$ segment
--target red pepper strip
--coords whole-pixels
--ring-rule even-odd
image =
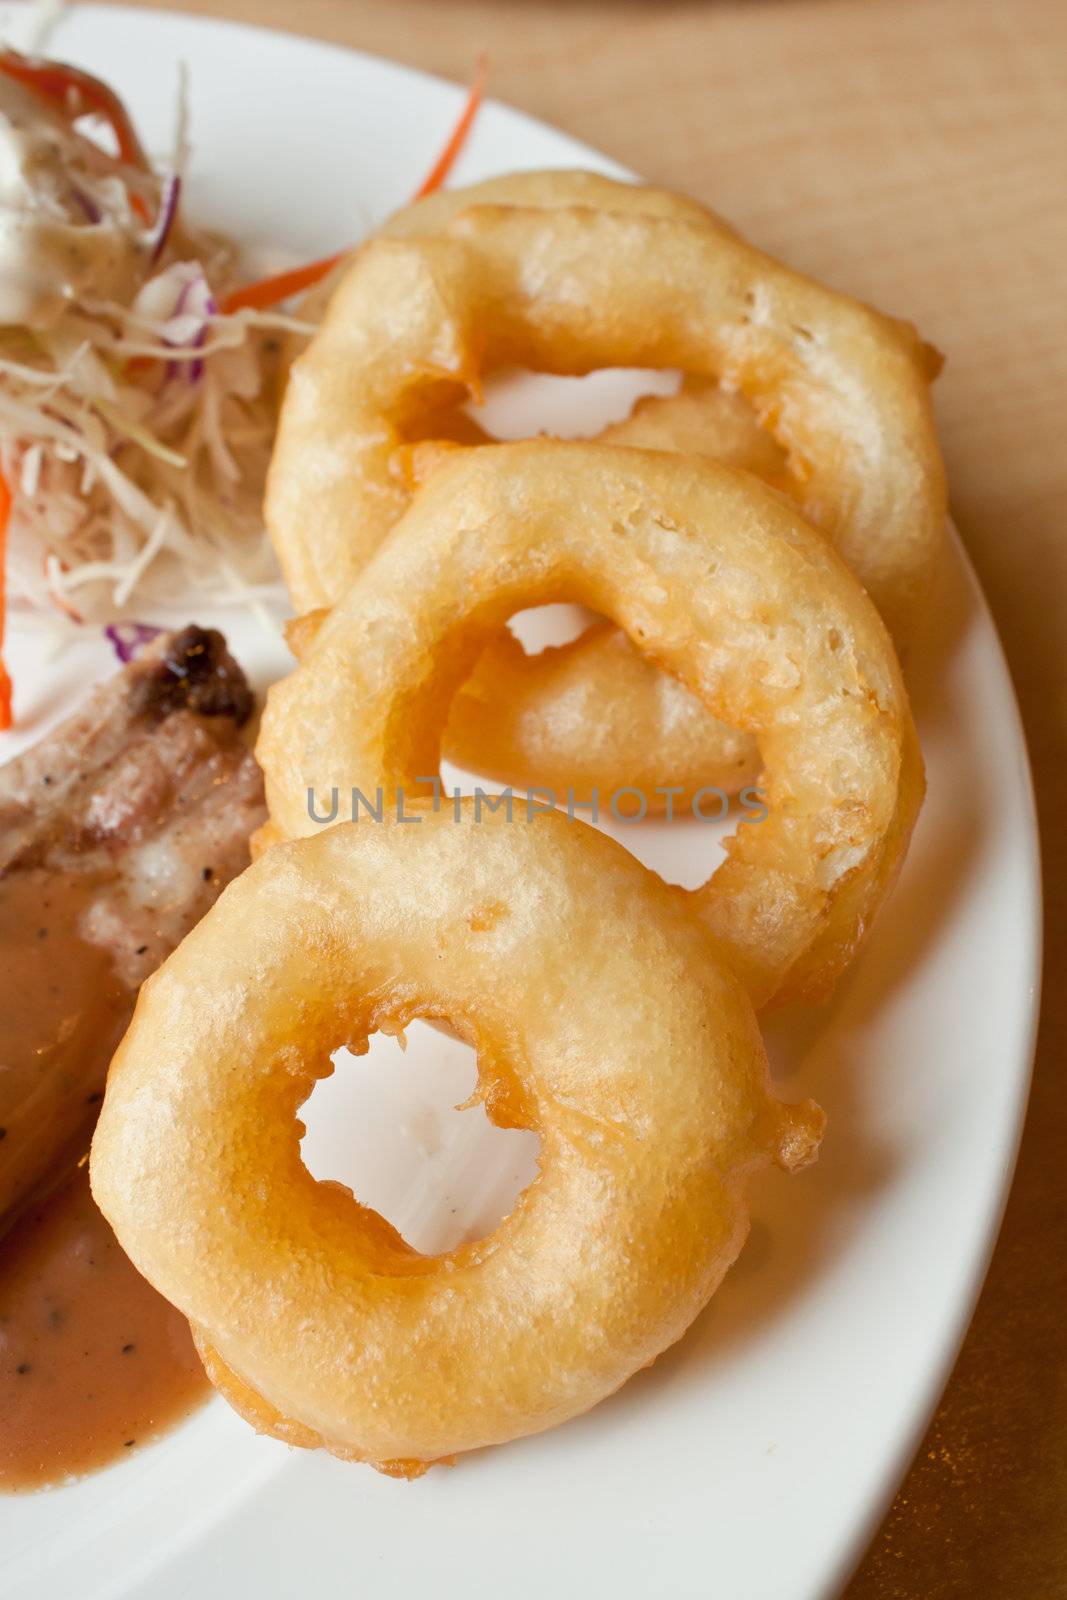
[[[92,113],[103,116],[113,131],[121,160],[129,165],[150,173],[151,166],[131,120],[121,100],[109,86],[85,71],[66,64],[27,57],[8,47],[0,52],[0,71],[59,107],[70,120]],[[148,206],[141,195],[131,194],[131,204],[144,220],[148,221]]]
[[[462,150],[471,130],[482,101],[488,70],[487,56],[483,53],[477,56],[474,75],[466,103],[449,139],[433,167],[415,194],[414,199],[418,200],[440,188],[444,183]]]
[[[5,665],[2,652],[6,611],[5,574],[6,541],[11,507],[11,492],[5,477],[0,472],[0,731],[7,731],[13,726],[12,697],[13,685]]]
[[[347,252],[341,252],[281,274],[260,280],[235,291],[222,301],[222,311],[228,314],[245,308],[265,309],[315,285],[322,280]],[[477,58],[475,74],[464,108],[445,146],[432,169],[413,198],[419,199],[439,188],[448,176],[466,141],[482,101],[487,73],[487,58],[482,55]]]

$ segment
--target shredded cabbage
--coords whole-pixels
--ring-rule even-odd
[[[275,311],[222,311],[226,296],[248,277],[231,242],[195,229],[177,211],[187,144],[183,87],[172,168],[158,177],[162,230],[144,254],[143,273],[128,304],[85,296],[72,302],[48,329],[0,326],[0,466],[13,492],[7,556],[7,593],[16,604],[53,608],[72,621],[106,621],[127,606],[183,598],[254,602],[280,594],[277,570],[262,521],[262,496],[286,368],[297,343],[313,330],[307,323]]]
[[[9,536],[8,591],[12,599],[37,606],[64,602],[84,619],[102,620],[135,597],[148,602],[172,598],[178,583],[190,599],[245,600],[274,591],[278,576],[262,523],[261,502],[284,377],[283,335],[310,333],[309,325],[283,315],[242,311],[227,317],[217,301],[237,280],[218,261],[176,260],[147,279],[131,306],[88,302],[75,305],[47,332],[0,329],[0,464],[15,492]]]

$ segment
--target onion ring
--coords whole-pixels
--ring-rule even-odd
[[[940,545],[945,517],[944,476],[930,409],[929,384],[940,360],[911,327],[790,271],[746,242],[696,202],[586,174],[523,174],[527,195],[544,192],[537,205],[485,204],[486,187],[431,196],[397,217],[355,255],[335,290],[319,332],[293,367],[268,484],[267,517],[294,603],[301,612],[334,604],[405,508],[408,492],[390,468],[394,448],[415,436],[426,417],[479,391],[483,373],[504,365],[575,375],[610,365],[677,367],[744,393],[791,460],[806,517],[828,532],[894,628],[902,623]],[[498,194],[513,193],[519,178],[495,180]],[[603,281],[613,261],[626,269]]]
[[[572,599],[612,618],[659,666],[681,679],[714,715],[757,736],[766,769],[767,820],[742,827],[728,844],[728,859],[692,897],[757,1004],[824,995],[855,951],[902,860],[923,790],[922,762],[900,671],[888,636],[870,601],[831,547],[784,499],[752,478],[705,459],[574,442],[537,441],[456,451],[438,470],[340,605],[303,641],[300,667],[270,690],[257,746],[272,821],[262,842],[312,833],[341,793],[424,795],[437,765],[449,703],[497,628],[519,607]]]
[[[470,801],[459,813],[418,811],[419,825],[349,825],[269,852],[239,878],[142,990],[134,1021],[113,1063],[90,1162],[94,1196],[138,1270],[191,1319],[213,1383],[260,1431],[408,1476],[461,1452],[535,1433],[586,1411],[681,1336],[739,1252],[747,1227],[745,1178],[771,1158],[792,1171],[814,1158],[824,1119],[814,1104],[786,1106],[773,1099],[757,1025],[743,991],[717,959],[713,941],[676,895],[612,841],[557,814],[510,826],[500,813],[477,819]],[[495,1124],[533,1128],[543,1140],[539,1175],[491,1236],[436,1257],[421,1256],[342,1184],[315,1182],[300,1160],[297,1112],[343,1042],[358,1050],[375,1029],[397,1032],[418,1015],[445,1017],[479,1052],[479,1094]]]
[[[928,393],[940,360],[910,327],[793,273],[757,250],[696,201],[583,173],[515,174],[469,189],[436,194],[398,214],[343,272],[319,333],[293,370],[268,483],[266,518],[297,610],[324,608],[335,602],[406,507],[410,492],[394,460],[397,445],[428,435],[446,409],[479,390],[483,373],[504,364],[577,375],[605,365],[677,366],[747,395],[789,462],[784,481],[810,521],[830,535],[902,641],[942,539],[946,492]],[[502,637],[455,711],[445,750],[462,765],[516,784],[547,781],[566,769],[602,788],[639,783],[655,751],[662,780],[689,792],[704,783],[735,790],[755,772],[752,745],[723,730],[602,631],[539,662]],[[602,724],[584,757],[591,710]]]

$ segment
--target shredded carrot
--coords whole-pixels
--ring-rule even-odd
[[[231,313],[246,308],[263,310],[313,286],[325,277],[347,252],[338,253],[289,271],[254,282],[231,293],[222,302],[223,313]],[[475,72],[466,103],[437,161],[412,198],[419,199],[441,187],[455,163],[469,135],[483,98],[488,68],[487,57],[483,54],[477,58]]]
[[[311,287],[325,277],[342,256],[342,252],[245,286],[226,296],[222,303],[223,313],[231,313],[245,308],[264,309]]]
[[[11,494],[6,478],[0,472],[0,731],[8,731],[13,725],[12,704],[13,685],[3,658],[4,627],[6,614],[5,572],[6,564],[6,542],[11,506]]]
[[[414,199],[420,199],[440,188],[446,180],[466,142],[482,102],[488,70],[487,56],[483,53],[477,56],[474,75],[465,106],[445,146],[433,167],[415,194]]]

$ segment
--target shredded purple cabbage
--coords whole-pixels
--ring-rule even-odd
[[[104,632],[121,663],[126,664],[133,660],[143,648],[159,635],[163,630],[158,626],[136,621],[125,621],[105,626]]]
[[[71,180],[70,185],[71,196],[82,211],[89,225],[98,225],[102,220],[103,214],[91,195]]]
[[[201,317],[202,321],[195,338],[185,347],[194,349],[202,346],[206,342],[209,318],[218,315],[219,306],[205,277],[199,276],[186,283],[180,293],[170,320],[188,312]],[[167,378],[171,379],[179,375],[179,368],[185,367],[185,375],[191,384],[196,384],[202,379],[204,371],[204,361],[198,358],[188,363],[169,362],[167,366]],[[174,343],[164,333],[164,342]],[[194,304],[198,295],[200,304]]]
[[[154,265],[162,255],[176,218],[181,194],[182,180],[179,174],[172,174],[166,181],[162,195],[159,217],[149,259],[150,265]]]

